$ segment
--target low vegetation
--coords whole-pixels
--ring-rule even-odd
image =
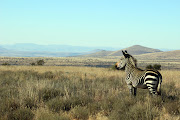
[[[45,64],[45,62],[42,58],[42,60],[38,60],[35,62],[30,63],[30,65],[35,66],[36,65],[41,66]]]
[[[9,66],[10,64],[6,62],[1,64],[4,66]]]
[[[153,119],[180,119],[180,81],[180,71],[171,70],[161,71],[163,77],[162,92],[162,97],[153,97],[148,94],[148,90],[144,90],[138,89],[137,97],[130,97],[124,78],[124,71],[119,71],[108,68],[77,67],[37,66],[0,66],[0,120],[70,120],[74,119],[79,120],[114,120],[125,119],[129,120],[133,119],[137,120],[142,119],[152,120]]]
[[[146,69],[150,69],[161,70],[161,65],[159,64],[150,65],[152,64],[148,65],[147,64]]]
[[[0,57],[0,65],[2,65],[4,63],[8,63],[13,66],[35,66],[39,65],[48,66],[76,66],[95,67],[104,67],[108,68],[110,67],[117,62],[120,58],[120,56],[110,56],[108,57],[103,57],[97,58],[93,57],[87,58],[89,57]],[[138,61],[138,67],[145,69],[146,66],[152,64],[150,65],[159,64],[161,65],[161,69],[179,69],[180,67],[180,59],[159,59],[147,60],[149,59],[141,59],[141,57],[139,56],[134,56]],[[146,58],[148,58],[147,56]],[[43,61],[40,61],[41,60]],[[39,61],[41,62],[38,62]],[[39,63],[41,64],[38,64]]]

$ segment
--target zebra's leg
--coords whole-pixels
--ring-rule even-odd
[[[133,87],[133,92],[134,96],[136,96],[137,88]]]
[[[129,89],[130,95],[133,95],[133,89],[132,85],[129,85],[128,83],[128,87]]]
[[[156,89],[151,86],[148,86],[149,91],[150,95],[155,96],[159,95],[158,94]]]

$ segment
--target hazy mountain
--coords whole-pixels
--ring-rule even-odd
[[[107,56],[113,52],[114,51],[110,51],[102,50],[94,53],[83,55],[80,56],[82,57],[102,57]]]
[[[43,51],[54,52],[69,52],[80,53],[93,51],[97,49],[109,50],[112,51],[120,49],[120,48],[104,47],[93,47],[79,46],[63,45],[41,45],[30,43],[17,43],[19,44],[7,45],[3,45],[3,47],[9,50],[22,51],[33,51],[40,52],[38,51],[45,52]]]
[[[19,44],[7,45],[1,45],[0,50],[0,56],[18,57],[62,57],[75,56],[89,54],[100,51],[103,49],[108,50],[117,50],[117,48],[105,47],[87,47],[79,46],[61,45],[41,45],[30,43],[17,43]]]
[[[126,48],[123,49],[118,51],[115,51],[108,55],[111,56],[121,56],[122,54],[122,50],[127,50],[128,52],[129,53],[133,55],[145,54],[148,53],[161,52],[163,52],[157,49],[150,48],[138,45],[136,45]]]
[[[122,50],[127,50],[128,52],[129,53],[133,55],[136,55],[150,53],[161,52],[160,50],[146,47],[138,45],[136,45],[126,48],[116,51],[107,51],[103,50],[98,52],[86,55],[82,55],[85,57],[96,57],[111,56],[121,56],[122,54]]]
[[[129,53],[133,55],[142,55],[142,59],[144,57],[148,57],[148,55],[152,55],[155,58],[170,58],[167,56],[177,55],[174,57],[178,57],[179,53],[179,51],[173,51],[175,52],[170,51],[166,52],[163,52],[157,49],[150,48],[138,45],[135,45],[127,48],[121,49],[114,48],[108,47],[84,47],[80,46],[60,45],[40,45],[29,43],[23,44],[25,43],[20,43],[22,44],[6,45],[1,45],[0,48],[0,56],[19,57],[67,57],[71,56],[90,57],[95,57],[114,56],[121,56],[122,54],[121,50],[127,50],[128,52]]]
[[[62,52],[37,52],[23,51],[13,51],[9,50],[9,51],[0,52],[0,56],[15,57],[63,57],[74,56],[81,55],[81,53],[76,53]]]
[[[6,49],[1,46],[0,47],[0,52],[8,51]]]
[[[164,59],[162,60],[167,59],[172,60],[176,60],[180,59],[180,50],[175,50],[173,51],[160,52],[152,53],[145,54],[134,56],[138,59],[157,59],[159,60]]]

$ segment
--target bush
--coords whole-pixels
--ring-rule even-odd
[[[88,104],[89,112],[91,115],[94,115],[98,113],[102,110],[101,103],[99,102],[94,102],[90,104]]]
[[[22,108],[18,109],[9,113],[7,117],[8,119],[9,120],[32,120],[34,116],[34,115],[30,109],[29,109]]]
[[[164,106],[167,112],[172,115],[180,115],[180,106],[178,101],[173,101],[175,102],[169,102],[164,104]]]
[[[35,99],[29,98],[25,98],[24,101],[24,106],[30,109],[36,109],[37,107],[37,103]]]
[[[148,65],[147,64],[146,69],[148,69],[161,70],[161,65],[159,64],[156,64],[152,65]]]
[[[79,106],[84,106],[88,105],[88,104],[93,102],[92,98],[89,97],[85,95],[77,95],[79,96],[71,97],[70,99],[71,105],[72,103],[72,107]]]
[[[92,100],[92,99],[87,96],[83,96],[79,95],[80,96],[74,97],[75,96],[68,98],[70,99],[64,99],[61,97],[57,97],[48,101],[47,104],[47,105],[49,108],[50,109],[55,112],[59,112],[60,110],[67,111],[68,111],[77,106],[86,106],[93,101]]]
[[[68,100],[65,100],[61,98],[57,97],[53,99],[48,101],[47,104],[47,105],[49,108],[51,110],[55,112],[59,112],[61,110],[65,111],[69,111],[71,108],[72,103]]]
[[[37,64],[33,62],[31,63],[30,64],[30,65],[35,66]]]
[[[153,69],[153,66],[152,65],[148,65],[147,64],[146,69]]]
[[[112,104],[113,108],[109,116],[110,119],[115,120],[119,120],[120,117],[122,120],[128,119],[129,118],[128,113],[130,108],[131,110],[131,108],[136,102],[136,100],[131,98],[130,96],[125,96],[123,97],[122,95],[122,98],[116,98],[114,101],[113,106]]]
[[[147,102],[143,103],[145,105],[141,105],[143,104],[140,102],[139,102],[135,104],[130,108],[129,109],[128,115],[129,119],[136,120],[141,120],[139,119],[146,120],[152,120],[156,118],[159,114],[158,110],[157,108],[153,106],[149,103],[146,101]]]
[[[20,108],[20,102],[19,104],[18,100],[11,99],[13,100],[9,99],[7,101],[6,99],[5,105],[7,110],[9,111],[13,111],[19,108]]]
[[[44,60],[38,60],[37,63],[37,65],[44,65],[45,64]]]
[[[161,65],[159,64],[154,64],[153,67],[155,70],[161,70]]]
[[[5,66],[9,66],[10,64],[6,62],[1,65]]]
[[[67,116],[60,114],[51,112],[47,110],[43,110],[45,109],[41,110],[37,110],[39,111],[36,117],[37,120],[69,120],[71,119]]]
[[[52,88],[44,88],[40,90],[39,93],[39,99],[42,99],[43,101],[47,101],[58,96],[64,96],[64,93],[59,90]]]
[[[87,107],[77,106],[76,107],[72,109],[71,113],[73,118],[75,119],[82,120],[87,120],[89,116],[89,109],[88,111]]]
[[[0,106],[0,116],[3,116],[9,112],[15,111],[16,110],[20,108],[20,104],[17,100],[13,99],[3,99],[2,101],[1,99]]]

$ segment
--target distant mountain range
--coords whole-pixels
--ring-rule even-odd
[[[19,44],[7,45],[0,45],[0,56],[17,57],[64,57],[75,56],[88,54],[96,52],[103,50],[117,50],[121,48],[105,47],[87,47],[79,46],[61,45],[39,45],[31,43],[17,43]]]
[[[121,48],[105,47],[89,47],[79,46],[63,45],[41,45],[30,43],[16,43],[18,44],[6,45],[0,45],[2,47],[9,50],[21,51],[40,52],[62,52],[79,53],[93,51],[97,49],[104,50],[112,50],[112,51],[120,49]]]
[[[83,57],[96,57],[115,56],[121,56],[122,54],[122,52],[121,51],[126,49],[130,54],[134,55],[138,55],[150,53],[157,53],[162,52],[161,50],[150,48],[138,45],[135,45],[127,48],[121,49],[123,48],[102,47],[85,47],[79,46],[61,45],[40,45],[29,43],[18,43],[20,44],[6,45],[0,45],[0,56],[15,57],[68,57],[72,56]]]

